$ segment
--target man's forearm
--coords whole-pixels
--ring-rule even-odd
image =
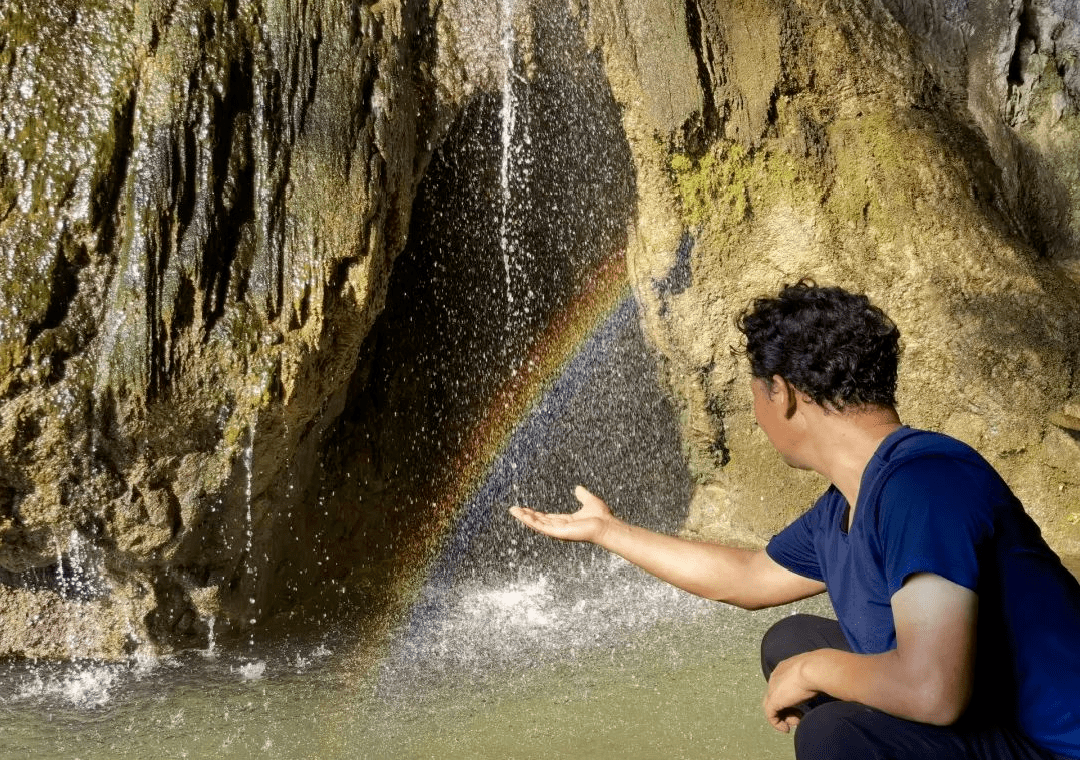
[[[734,603],[746,566],[754,552],[738,548],[700,542],[658,533],[617,520],[612,520],[596,543],[637,565],[658,578],[697,595],[716,600]]]
[[[966,708],[973,689],[978,611],[978,598],[975,592],[932,573],[916,573],[909,577],[891,599],[897,646],[887,653],[863,655],[831,649],[820,649],[802,654],[780,663],[771,674],[765,704],[766,714],[778,729],[787,730],[778,717],[783,710],[804,701],[816,693],[825,693],[838,699],[857,702],[905,719],[946,726],[957,720]]]
[[[574,493],[582,507],[574,513],[545,513],[521,506],[511,507],[510,514],[532,529],[555,538],[570,541],[588,541],[616,553],[659,578],[694,594],[748,608],[770,606],[800,599],[824,591],[824,583],[799,576],[777,564],[764,552],[684,539],[629,525],[615,517],[604,502],[579,485]]]
[[[901,718],[929,724],[948,725],[958,719],[966,705],[968,694],[961,684],[950,684],[945,678],[905,663],[898,650],[874,655],[861,655],[833,649],[819,649],[792,659],[792,665],[797,668],[798,679],[808,690],[827,694],[840,700],[857,702]]]
[[[753,609],[781,604],[818,593],[824,589],[824,585],[795,575],[773,563],[760,551],[691,540],[654,532],[612,518],[595,543],[621,556],[662,580],[697,595],[748,609]]]

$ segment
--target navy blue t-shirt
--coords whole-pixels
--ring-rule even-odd
[[[832,486],[809,511],[770,540],[766,551],[774,561],[799,575],[825,582],[841,627],[854,651],[871,655],[897,647],[890,599],[913,573],[930,572],[977,592],[979,601],[974,705],[1016,725],[1039,744],[1056,753],[1080,759],[1080,585],[1041,538],[1040,531],[996,471],[972,448],[950,437],[904,427],[884,439],[864,471],[852,524],[846,532],[847,500]]]

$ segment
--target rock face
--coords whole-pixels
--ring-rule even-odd
[[[488,5],[459,0],[432,10],[424,3],[186,1],[162,3],[26,2],[0,8],[0,251],[4,259],[0,324],[0,577],[6,599],[0,638],[2,653],[52,657],[118,656],[137,648],[203,647],[210,636],[258,626],[274,613],[320,612],[348,601],[374,610],[393,605],[395,578],[415,571],[451,515],[430,509],[471,418],[515,368],[490,347],[511,332],[524,344],[574,295],[579,275],[624,245],[634,202],[633,166],[601,63],[569,9],[537,17],[526,7],[493,15]],[[502,234],[544,240],[537,261],[500,259],[497,226],[500,99],[509,55],[532,149],[517,151],[537,192],[530,202],[561,201],[563,211],[540,214]],[[558,195],[569,187],[581,198],[605,197],[605,216]],[[504,313],[512,266],[523,309]],[[388,298],[391,264],[404,248],[408,252]]]
[[[127,636],[82,648],[6,630],[7,651],[38,655],[114,655],[143,643],[204,638],[211,615],[244,624],[268,612],[270,594],[293,585],[322,557],[293,556],[286,572],[275,572],[289,548],[282,535],[305,523],[314,506],[320,433],[336,416],[363,338],[381,307],[391,263],[405,241],[412,198],[430,152],[448,118],[435,95],[436,25],[419,4],[312,2],[47,2],[15,0],[0,8],[0,253],[4,260],[0,317],[0,563],[7,583],[35,610],[44,594],[57,594],[75,618],[98,614],[129,620]],[[72,587],[74,542],[89,543],[108,591],[105,613],[84,607],[96,596]],[[7,606],[2,626],[8,630],[22,619]]]
[[[687,531],[759,544],[809,504],[821,487],[819,479],[784,469],[753,424],[744,362],[728,349],[740,343],[732,319],[753,297],[805,276],[867,292],[897,320],[905,340],[900,393],[902,415],[909,424],[943,430],[975,445],[1003,472],[1059,551],[1080,551],[1080,450],[1076,436],[1049,423],[1048,416],[1080,405],[1076,372],[1080,346],[1077,258],[1080,19],[1075,4],[1046,2],[947,3],[847,0],[821,3],[747,1],[687,4],[685,20],[660,3],[633,13],[614,5],[591,6],[587,24],[594,43],[602,48],[637,161],[640,212],[629,256],[648,331],[665,356],[668,382],[683,406],[688,454],[699,484]],[[636,51],[663,36],[663,67]]]
[[[421,482],[455,457],[469,407],[483,404],[514,366],[503,360],[476,384],[454,345],[487,346],[488,327],[445,330],[447,314],[528,334],[572,296],[574,278],[606,253],[624,246],[647,332],[664,357],[665,379],[682,408],[687,454],[698,483],[687,532],[758,543],[808,504],[820,483],[784,469],[754,427],[733,318],[751,296],[805,275],[867,291],[897,319],[906,339],[900,400],[908,423],[941,429],[974,443],[1002,470],[1060,550],[1080,553],[1080,450],[1074,437],[1046,421],[1052,412],[1080,413],[1080,292],[1080,31],[1075,4],[1063,0],[993,1],[979,5],[881,0],[588,3],[504,5],[313,0],[135,2],[10,0],[0,7],[0,478],[0,651],[35,656],[118,656],[135,648],[204,645],[211,624],[235,631],[349,586],[375,605],[387,580],[412,562],[402,544],[437,535]],[[539,294],[534,311],[492,308],[512,265],[491,253],[500,232],[490,221],[497,181],[498,104],[515,86],[527,101],[539,152],[535,201],[553,210],[513,234],[548,242],[520,280]],[[473,395],[440,407],[464,386]]]

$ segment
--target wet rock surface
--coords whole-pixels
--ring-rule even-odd
[[[420,5],[298,2],[46,3],[8,2],[0,12],[0,208],[0,254],[4,258],[0,328],[0,563],[9,574],[36,572],[45,580],[32,593],[62,593],[73,534],[93,543],[102,555],[101,573],[116,598],[150,600],[133,620],[126,647],[203,638],[209,613],[244,625],[269,613],[280,579],[270,569],[283,561],[273,537],[310,510],[299,498],[316,472],[295,470],[335,415],[363,339],[382,303],[391,262],[405,239],[413,193],[446,114],[434,98],[434,23]],[[192,614],[207,588],[220,589],[224,608]],[[285,481],[297,494],[271,502],[262,495]],[[117,654],[114,644],[88,644],[88,654]],[[290,563],[293,574],[316,561],[298,556]]]
[[[344,598],[364,607],[393,606],[389,581],[423,566],[448,519],[428,514],[423,482],[442,479],[480,409],[516,366],[499,342],[507,333],[524,345],[573,297],[574,278],[615,249],[624,249],[647,336],[661,354],[697,487],[685,530],[757,544],[808,504],[820,483],[783,468],[754,426],[733,317],[753,296],[805,275],[867,291],[896,318],[906,338],[900,400],[905,421],[950,432],[977,446],[1005,474],[1058,549],[1080,554],[1080,450],[1076,436],[1048,421],[1054,413],[1080,414],[1076,361],[1080,353],[1080,158],[1080,26],[1074,4],[1058,0],[971,4],[897,0],[587,3],[547,6],[396,2],[11,0],[0,7],[0,575],[5,599],[0,651],[35,656],[119,656],[138,648],[204,646],[213,620],[220,634],[258,626],[277,613],[333,608]],[[514,91],[537,146],[533,217],[510,234],[546,242],[512,267],[499,256],[499,103]],[[71,617],[96,635],[39,623]]]

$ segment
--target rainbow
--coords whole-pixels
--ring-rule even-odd
[[[454,473],[432,501],[421,531],[404,549],[410,556],[399,556],[403,567],[411,568],[414,581],[426,579],[448,533],[456,523],[464,506],[470,503],[491,476],[495,464],[506,451],[516,432],[529,417],[588,341],[631,297],[625,254],[618,250],[593,266],[582,279],[577,296],[563,309],[553,315],[529,348],[518,370],[497,392],[486,413],[469,431],[466,444],[454,461],[447,463],[447,472]]]

